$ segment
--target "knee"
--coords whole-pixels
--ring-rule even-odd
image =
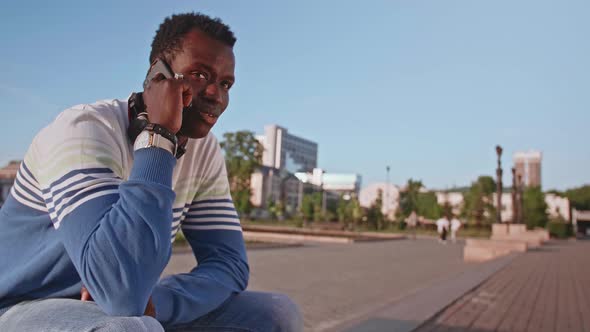
[[[289,297],[283,294],[273,293],[269,293],[265,304],[260,307],[260,313],[269,325],[271,325],[269,330],[276,332],[288,332],[303,331],[303,319],[298,307]]]
[[[147,316],[142,316],[140,317],[105,317],[105,319],[97,321],[95,326],[91,331],[104,332],[118,331],[125,332],[164,332],[162,325],[154,318]]]

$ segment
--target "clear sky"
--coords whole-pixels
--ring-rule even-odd
[[[121,1],[20,1],[0,3],[0,116],[0,163],[22,158],[34,134],[68,106],[111,98],[127,98],[131,91],[139,91],[147,68],[151,41],[159,23],[169,14],[194,10],[222,18],[236,32],[237,81],[231,92],[231,104],[214,131],[219,138],[224,132],[246,129],[261,133],[265,124],[275,123],[288,128],[289,132],[319,143],[319,166],[330,172],[355,172],[363,175],[363,185],[386,179],[385,166],[391,165],[391,182],[401,184],[409,178],[420,179],[431,189],[467,185],[481,174],[494,175],[496,143],[504,147],[505,174],[509,173],[513,151],[535,149],[543,152],[543,187],[563,189],[590,182],[590,2],[585,0],[403,1]],[[505,175],[504,183],[512,180]]]

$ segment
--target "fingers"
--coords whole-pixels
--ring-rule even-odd
[[[144,314],[146,316],[150,316],[154,318],[156,318],[156,313],[155,306],[152,301],[152,297],[150,295]]]
[[[182,98],[183,106],[185,107],[189,107],[192,102],[193,97],[193,93],[192,88],[190,85],[183,81],[182,82]]]
[[[92,299],[89,292],[88,291],[85,287],[82,287],[81,292],[81,301],[91,301]]]

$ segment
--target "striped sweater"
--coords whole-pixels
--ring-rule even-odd
[[[167,151],[157,148],[134,150],[126,134],[128,123],[126,101],[110,100],[88,105],[78,105],[63,112],[35,137],[22,162],[10,194],[0,212],[0,309],[23,301],[44,298],[79,298],[81,284],[86,285],[95,302],[109,315],[142,315],[150,295],[156,307],[157,319],[167,325],[191,321],[213,310],[232,294],[246,289],[249,271],[239,219],[230,196],[224,160],[218,143],[212,133],[203,139],[189,140],[185,155],[177,160]],[[186,273],[159,279],[171,256],[171,244],[180,228],[194,251],[198,266]]]

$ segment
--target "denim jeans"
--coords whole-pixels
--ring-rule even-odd
[[[297,306],[286,296],[281,294],[245,291],[230,298],[216,309],[192,322],[176,326],[163,326],[155,319],[149,316],[135,317],[115,317],[105,315],[94,302],[85,302],[69,299],[46,299],[24,302],[13,306],[0,316],[0,331],[5,332],[79,332],[137,332],[188,332],[237,331],[260,332],[273,331],[280,332],[303,331],[303,322]]]

